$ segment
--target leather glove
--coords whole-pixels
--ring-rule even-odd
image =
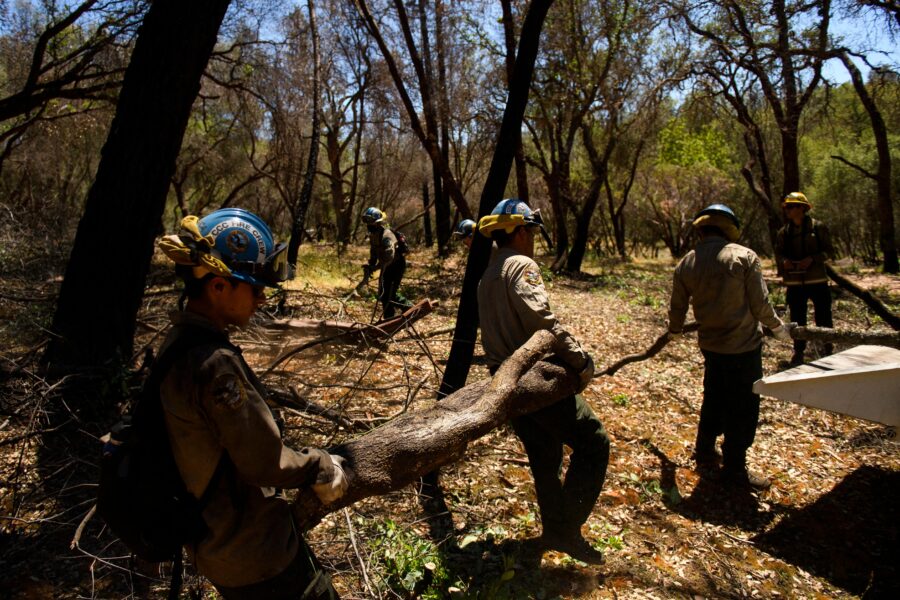
[[[796,323],[783,323],[782,325],[775,328],[771,330],[773,337],[777,340],[784,342],[788,342],[792,340],[790,332],[792,328],[796,327]]]
[[[667,341],[673,341],[683,336],[683,332],[675,332],[669,331],[667,334]]]
[[[372,271],[371,267],[367,264],[366,264],[362,266],[363,274],[364,272],[364,277],[370,277],[372,272]]]
[[[594,363],[590,355],[587,355],[587,360],[584,366],[579,373],[579,381],[578,394],[585,389],[593,377],[595,368]]]
[[[349,486],[349,482],[343,469],[344,457],[337,455],[329,455],[333,466],[333,476],[331,481],[322,483],[312,484],[312,489],[323,505],[329,504],[340,498],[345,493]]]

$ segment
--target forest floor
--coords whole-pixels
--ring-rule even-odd
[[[900,447],[888,427],[763,397],[759,428],[748,458],[752,469],[773,479],[772,489],[757,494],[733,492],[697,472],[690,458],[701,400],[703,365],[694,334],[669,344],[654,358],[624,367],[613,376],[596,377],[584,394],[610,434],[612,453],[602,494],[583,532],[606,556],[606,565],[588,566],[561,554],[529,555],[527,540],[540,534],[532,481],[523,448],[509,427],[499,428],[470,445],[464,459],[441,470],[440,479],[449,514],[434,516],[425,511],[413,486],[328,515],[308,536],[343,598],[900,598],[897,546],[900,520]],[[50,273],[40,278],[10,277],[0,280],[0,553],[0,598],[93,598],[164,597],[168,574],[150,565],[131,565],[126,552],[96,518],[86,521],[75,549],[69,545],[92,505],[100,437],[116,416],[97,417],[59,401],[58,387],[40,377],[37,365],[59,280]],[[433,400],[449,350],[464,266],[459,252],[439,264],[425,250],[413,253],[402,290],[408,298],[440,301],[435,311],[381,346],[322,344],[300,352],[264,379],[266,383],[338,411],[361,427],[373,426],[405,410],[415,411]],[[599,371],[620,358],[646,349],[665,329],[673,260],[590,261],[578,279],[544,274],[553,307],[561,322],[590,350]],[[364,262],[363,248],[351,248],[341,260],[327,247],[304,250],[299,277],[285,293],[283,317],[372,321],[374,295],[344,302]],[[177,296],[167,269],[160,263],[140,314],[135,359],[160,342]],[[286,410],[286,438],[291,446],[329,446],[359,434],[322,417]],[[250,328],[234,335],[252,365],[261,373],[285,350],[307,341],[283,332],[275,336],[260,325],[267,317],[261,314]],[[836,327],[888,329],[857,300],[834,287]],[[841,271],[900,311],[900,279],[850,265]],[[764,372],[777,373],[791,353],[790,345],[767,340],[763,349]],[[188,567],[184,597],[216,598],[213,588]],[[469,383],[488,377],[477,348]],[[784,295],[770,271],[773,301],[783,313]]]

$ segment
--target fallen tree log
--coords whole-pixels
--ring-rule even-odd
[[[337,501],[324,507],[310,489],[299,490],[294,505],[295,519],[301,528],[308,529],[320,521],[323,516],[369,496],[382,495],[415,482],[424,475],[462,458],[469,443],[513,418],[543,408],[576,391],[579,378],[574,370],[540,359],[554,348],[557,339],[548,331],[539,331],[501,366],[493,378],[468,385],[424,410],[406,413],[377,429],[349,442],[330,448],[329,452],[345,457],[345,471],[350,482],[348,492]]]
[[[879,345],[900,348],[900,332],[876,332],[826,328],[812,326],[798,327],[791,328],[790,332],[793,339],[830,343],[843,343],[853,345]]]
[[[900,331],[900,316],[894,314],[884,305],[882,301],[869,291],[862,288],[837,272],[830,264],[826,263],[825,267],[827,275],[840,287],[848,291],[859,298],[891,327],[896,331]]]
[[[317,336],[312,340],[285,350],[260,376],[265,376],[289,358],[309,348],[329,342],[334,343],[353,344],[365,341],[376,343],[384,342],[402,328],[430,314],[439,302],[424,299],[406,310],[401,315],[372,324],[309,319],[288,319],[272,321],[262,325],[266,330],[283,335],[302,337]]]

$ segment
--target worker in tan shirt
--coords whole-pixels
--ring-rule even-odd
[[[679,335],[682,330],[689,305],[693,307],[694,316],[699,325],[698,342],[705,361],[703,400],[695,447],[694,457],[700,467],[713,467],[720,461],[715,446],[717,437],[723,435],[721,477],[726,483],[760,489],[769,488],[770,480],[747,471],[746,454],[754,439],[759,415],[759,395],[752,392],[753,383],[762,377],[762,334],[760,323],[770,328],[777,340],[790,341],[789,326],[782,323],[768,299],[768,291],[763,278],[758,257],[752,250],[738,244],[740,223],[732,210],[724,204],[714,204],[699,212],[693,223],[700,236],[698,245],[680,261],[675,270],[669,314],[669,336]]]
[[[173,325],[161,349],[161,355],[178,346],[185,348],[162,376],[159,393],[174,458],[186,489],[200,501],[207,532],[186,548],[198,571],[210,580],[225,600],[274,599],[336,599],[338,594],[295,525],[291,504],[278,490],[310,487],[325,505],[345,493],[348,483],[342,467],[342,458],[316,448],[293,449],[286,446],[266,401],[266,390],[226,335],[229,328],[246,326],[254,312],[266,301],[264,287],[275,287],[286,278],[285,245],[276,246],[269,227],[256,215],[240,208],[218,209],[201,219],[191,215],[183,220],[181,234],[163,237],[159,246],[176,264],[176,272],[186,282],[180,311],[173,315]]]
[[[609,440],[601,422],[579,394],[574,394],[538,411],[512,420],[512,426],[524,445],[534,479],[543,530],[540,540],[541,548],[561,551],[581,561],[598,564],[603,561],[602,553],[582,537],[581,527],[589,517],[604,482],[609,456]],[[563,348],[557,358],[580,372],[583,390],[593,375],[594,367],[592,359],[571,334],[563,328],[550,308],[548,295],[537,264],[533,259],[535,235],[544,229],[539,214],[518,199],[508,199],[499,203],[492,213],[479,221],[478,231],[496,242],[498,248],[487,267],[478,288],[478,302],[482,341],[491,374],[538,330],[548,330],[556,336]],[[573,450],[565,477],[561,479],[564,444]]]

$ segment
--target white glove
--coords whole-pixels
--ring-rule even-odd
[[[794,323],[783,323],[783,324],[771,330],[773,337],[777,340],[784,342],[788,342],[792,340],[792,337],[790,333],[791,329],[797,325]]]
[[[579,386],[578,391],[579,393],[585,389],[593,377],[595,366],[593,361],[590,355],[587,355],[587,360],[585,365],[579,373]]]
[[[346,491],[349,486],[349,482],[343,469],[344,457],[337,455],[329,455],[333,466],[333,476],[331,481],[322,483],[313,484],[311,487],[323,505],[329,504],[340,498]]]

